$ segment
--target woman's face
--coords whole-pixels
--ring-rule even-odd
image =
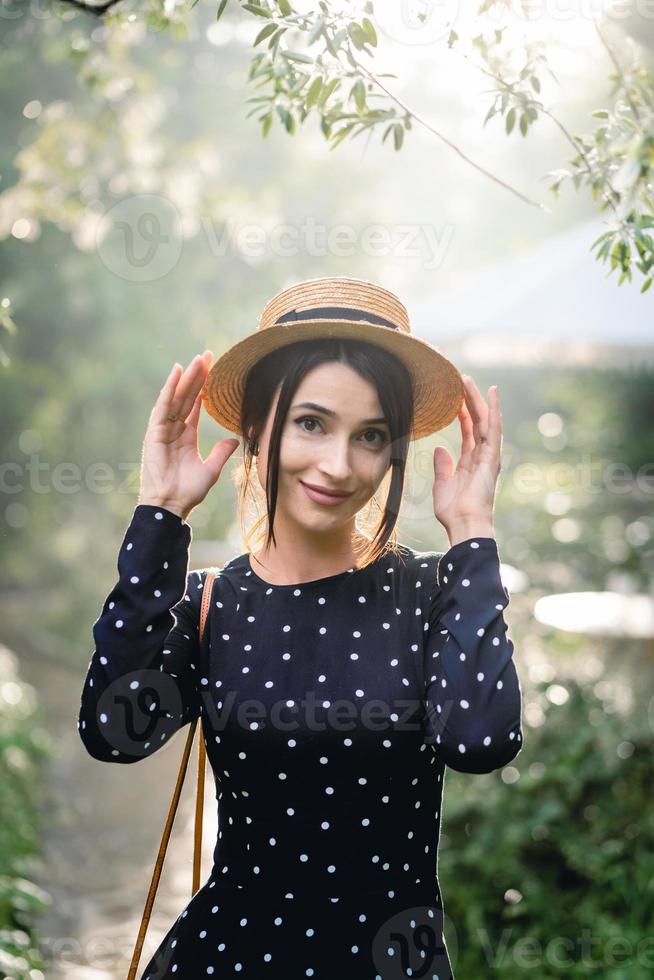
[[[366,505],[377,489],[391,462],[390,428],[382,418],[383,414],[375,387],[347,365],[337,362],[328,362],[311,370],[300,384],[291,402],[284,425],[281,440],[277,508],[284,511],[287,517],[313,530],[327,529],[350,522],[359,510]],[[279,394],[277,389],[260,442],[257,468],[260,484],[265,487],[270,432]],[[351,493],[334,504],[312,498],[302,483]]]

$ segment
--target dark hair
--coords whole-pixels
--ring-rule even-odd
[[[283,427],[291,401],[300,383],[309,371],[321,364],[334,361],[346,364],[375,386],[383,412],[390,429],[391,462],[382,484],[390,483],[382,516],[371,538],[357,526],[357,542],[368,545],[356,567],[363,567],[389,551],[398,552],[396,525],[403,493],[407,458],[413,424],[414,400],[412,377],[403,363],[391,353],[378,345],[361,340],[344,337],[294,342],[277,349],[256,362],[247,375],[241,411],[241,430],[244,440],[244,458],[241,466],[232,473],[238,488],[238,518],[247,548],[252,551],[252,539],[256,534],[256,544],[264,537],[260,527],[267,521],[266,546],[275,539],[273,526],[277,500],[280,445]],[[251,485],[250,473],[275,392],[281,386],[270,437],[266,483],[266,514],[261,515],[249,529],[245,519],[251,490],[256,503],[259,495]],[[363,522],[365,531],[370,531],[371,520]],[[371,502],[381,510],[374,496]]]

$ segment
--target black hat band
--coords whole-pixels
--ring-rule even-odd
[[[300,311],[293,310],[284,314],[276,320],[274,324],[312,319],[346,319],[354,321],[366,321],[394,329],[400,329],[398,325],[374,313],[351,308],[333,307],[321,307]]]

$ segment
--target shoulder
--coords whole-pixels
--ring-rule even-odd
[[[437,585],[439,563],[445,552],[430,550],[419,550],[402,543],[398,543],[397,550],[387,553],[398,573],[408,581],[416,585],[421,584],[430,587]]]
[[[215,576],[220,570],[213,567],[206,567],[208,568],[194,569],[187,572],[184,594],[177,606],[194,613],[199,617],[203,594],[206,581],[211,573]]]
[[[218,587],[220,583],[243,573],[247,565],[247,556],[241,555],[236,555],[220,566],[208,566],[191,570],[187,575],[184,600],[191,603],[199,612],[202,601],[202,597],[207,580],[211,577],[211,590]]]

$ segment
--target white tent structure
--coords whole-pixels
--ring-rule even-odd
[[[554,360],[565,363],[631,363],[654,360],[654,286],[644,294],[640,292],[644,276],[634,269],[633,281],[617,286],[619,269],[607,276],[610,265],[597,262],[590,245],[609,225],[594,219],[547,240],[529,252],[486,265],[469,275],[464,283],[456,289],[438,291],[412,305],[409,311],[415,332],[447,351],[478,363],[536,363]]]

